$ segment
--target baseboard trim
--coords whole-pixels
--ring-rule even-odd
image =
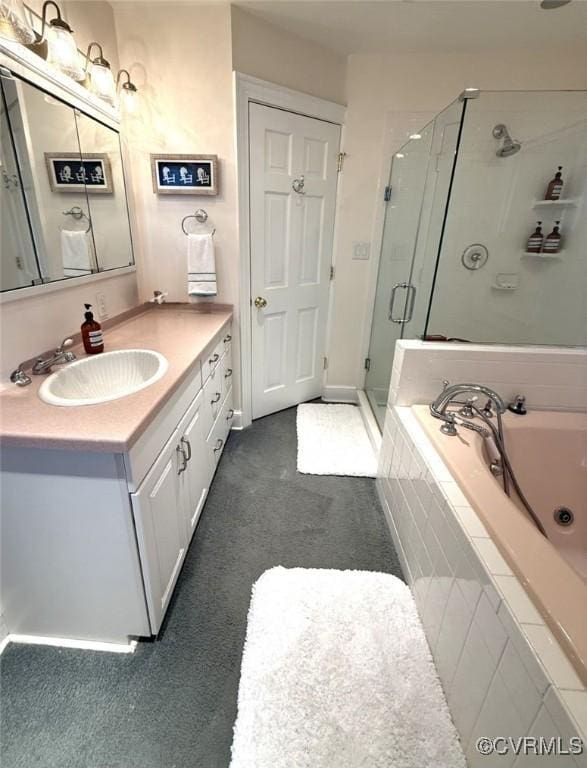
[[[42,645],[76,649],[128,654],[134,653],[137,645],[137,640],[132,640],[127,643],[117,643],[44,636],[17,634],[9,634],[4,640],[1,647],[2,652],[9,643],[14,643],[36,645]]]
[[[243,415],[241,410],[235,410],[232,423],[231,430],[237,431],[241,431],[244,429],[243,424]]]
[[[322,400],[325,402],[329,402],[350,403],[355,404],[358,402],[357,395],[357,391],[356,387],[329,385],[323,387],[322,394]]]

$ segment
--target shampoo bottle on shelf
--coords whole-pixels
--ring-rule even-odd
[[[92,305],[84,304],[86,311],[84,316],[85,320],[81,327],[82,338],[84,347],[87,354],[95,354],[103,352],[104,348],[103,334],[100,323],[95,320],[93,314],[90,310]]]
[[[560,221],[556,221],[552,231],[544,240],[543,249],[543,253],[554,254],[559,253],[561,246]]]
[[[557,171],[553,179],[549,182],[545,196],[545,200],[555,201],[560,199],[562,192],[564,182],[563,182],[561,173],[562,171],[562,166],[559,166]]]
[[[540,253],[542,249],[544,238],[541,227],[542,222],[538,221],[535,231],[530,235],[527,241],[526,248],[526,253]]]

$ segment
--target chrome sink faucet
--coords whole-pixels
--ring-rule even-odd
[[[430,411],[433,416],[445,422],[441,429],[445,434],[454,435],[457,433],[455,423],[456,419],[454,414],[446,412],[448,407],[459,395],[475,393],[483,395],[493,404],[497,413],[501,415],[506,411],[506,404],[499,394],[490,388],[483,385],[472,383],[466,383],[450,385],[445,380],[445,385],[443,390],[430,406]],[[465,408],[472,407],[473,400],[468,400]]]
[[[65,338],[60,345],[51,356],[45,359],[38,357],[32,367],[32,373],[36,375],[49,373],[51,370],[53,365],[62,364],[75,361],[76,357],[74,353],[66,350],[73,345],[73,340],[70,338]]]
[[[45,359],[38,357],[32,367],[32,373],[36,375],[49,373],[53,365],[62,364],[74,361],[76,357],[74,353],[66,349],[74,344],[72,338],[65,338],[52,355]],[[20,387],[30,385],[32,380],[28,374],[24,370],[26,363],[21,363],[18,367],[10,376],[10,381]]]

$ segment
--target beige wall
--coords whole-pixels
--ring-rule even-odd
[[[342,104],[345,104],[346,59],[322,47],[286,32],[238,7],[232,6],[232,65],[234,70]]]
[[[401,135],[397,124],[409,125],[412,114],[422,112],[426,121],[428,112],[436,113],[457,97],[465,87],[472,86],[487,90],[546,89],[587,89],[587,52],[566,49],[554,51],[502,51],[497,55],[480,52],[474,55],[437,54],[354,55],[349,57],[347,75],[347,114],[344,149],[348,154],[341,180],[336,230],[336,271],[334,309],[329,354],[328,382],[329,386],[362,387],[364,374],[362,367],[362,340],[366,324],[370,321],[372,307],[367,305],[370,261],[352,261],[352,241],[372,241],[377,216],[381,216],[383,201],[377,198],[378,184],[384,161],[383,152],[387,129]]]

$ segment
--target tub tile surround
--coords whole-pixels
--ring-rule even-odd
[[[537,409],[587,410],[587,350],[578,348],[532,347],[425,342],[417,340],[399,340],[396,345],[389,392],[388,405],[402,406],[431,402],[441,391],[444,380],[449,379],[451,383],[471,381],[480,382],[496,390],[506,399],[511,399],[520,392],[525,395],[530,407]]]
[[[528,755],[482,756],[475,749],[476,738],[534,736],[570,738],[579,735],[587,745],[587,691],[554,637],[489,536],[487,530],[454,481],[444,461],[439,456],[410,407],[388,407],[378,474],[377,486],[404,572],[414,593],[425,631],[467,758],[472,768],[495,765],[522,768],[544,765],[548,758]],[[574,768],[587,766],[587,754],[553,758],[553,764]]]

